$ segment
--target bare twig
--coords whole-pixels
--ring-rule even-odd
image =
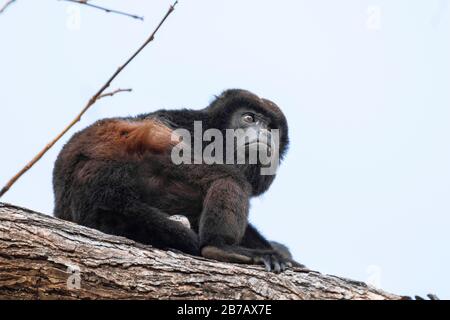
[[[140,20],[144,21],[144,17],[133,14],[127,13],[122,11],[111,9],[101,6],[93,4],[88,2],[90,0],[57,0],[59,1],[63,1],[76,3],[82,5],[83,5],[110,13],[121,15]],[[0,9],[0,14],[2,14],[7,8],[8,7],[15,2],[17,1],[15,0],[8,0]]]
[[[88,2],[88,0],[60,0],[58,1],[63,1],[76,3],[87,6],[104,11],[108,13],[112,13],[121,15],[129,17],[140,20],[144,20],[144,17],[128,13],[125,12],[107,8],[93,4]]]
[[[120,91],[117,90],[105,95],[104,91],[110,86],[112,82],[130,62],[132,62],[137,55],[152,41],[153,41],[156,34],[165,21],[174,10],[175,6],[179,1],[175,1],[170,7],[165,15],[149,37],[127,61],[116,70],[103,86],[99,89],[97,93],[92,96],[85,106],[72,122],[68,125],[49,143],[23,168],[14,176],[9,181],[0,191],[0,197],[2,197],[20,177],[30,169],[35,163],[39,161],[46,152],[68,131],[77,123],[89,108],[93,105],[101,98],[107,96],[111,96]]]
[[[132,89],[117,89],[113,91],[108,93],[105,93],[101,95],[96,99],[99,100],[106,97],[111,97],[118,93],[125,92],[132,92]]]
[[[9,6],[15,2],[17,1],[15,0],[10,0],[6,2],[0,9],[0,14],[2,14]]]

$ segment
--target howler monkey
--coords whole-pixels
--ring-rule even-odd
[[[286,118],[276,104],[244,90],[232,89],[224,92],[207,107],[200,110],[162,110],[133,117],[104,119],[75,134],[63,148],[55,163],[53,178],[55,198],[55,216],[112,234],[121,236],[160,248],[175,249],[194,255],[199,255],[221,261],[254,264],[264,264],[268,271],[280,272],[291,264],[302,266],[292,260],[287,249],[279,244],[271,244],[248,222],[249,198],[265,193],[276,174],[261,174],[261,170],[265,165],[259,159],[255,164],[248,161],[239,163],[224,161],[210,164],[202,163],[173,163],[173,149],[180,146],[190,146],[179,154],[195,152],[195,135],[200,123],[200,138],[211,128],[215,134],[222,133],[225,138],[228,129],[238,129],[246,135],[245,150],[246,154],[254,147],[265,147],[277,162],[284,156],[288,145],[288,128]],[[168,218],[174,215],[182,215],[188,218],[191,228]],[[209,154],[223,160],[225,155],[219,155],[220,147]],[[194,142],[186,140],[184,135],[177,132],[194,134]],[[227,144],[215,136],[216,147]],[[206,150],[206,142],[201,140],[200,151]],[[278,139],[274,139],[272,131],[278,129]],[[237,146],[232,155],[237,155]]]

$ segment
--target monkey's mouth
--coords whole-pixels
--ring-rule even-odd
[[[243,145],[246,147],[253,148],[257,148],[261,150],[261,148],[267,148],[268,151],[271,151],[272,147],[269,143],[257,140],[252,141],[248,142],[247,142]]]

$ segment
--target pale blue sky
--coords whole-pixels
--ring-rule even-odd
[[[219,92],[230,87],[245,88],[278,103],[288,116],[292,146],[273,186],[261,199],[252,202],[251,219],[267,237],[286,243],[299,261],[319,271],[380,284],[383,289],[396,293],[412,295],[431,292],[450,299],[450,232],[450,11],[449,0],[312,0],[294,1],[182,0],[154,42],[114,82],[113,87],[133,88],[134,92],[103,100],[28,173],[1,200],[47,213],[53,210],[51,179],[53,163],[64,142],[76,131],[103,117],[138,114],[162,108],[203,107]],[[170,1],[96,1],[109,6],[145,16],[144,22],[52,0],[19,0],[0,17],[0,184],[4,183],[74,117],[89,98],[115,70],[144,40],[167,9]],[[80,20],[73,19],[76,10],[80,10]]]

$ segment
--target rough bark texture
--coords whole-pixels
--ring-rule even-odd
[[[378,290],[363,283],[307,270],[296,269],[278,275],[265,272],[262,267],[230,264],[217,262],[170,251],[163,251],[139,244],[125,238],[108,235],[91,229],[15,206],[0,203],[0,299],[213,299],[400,299],[401,297]]]

